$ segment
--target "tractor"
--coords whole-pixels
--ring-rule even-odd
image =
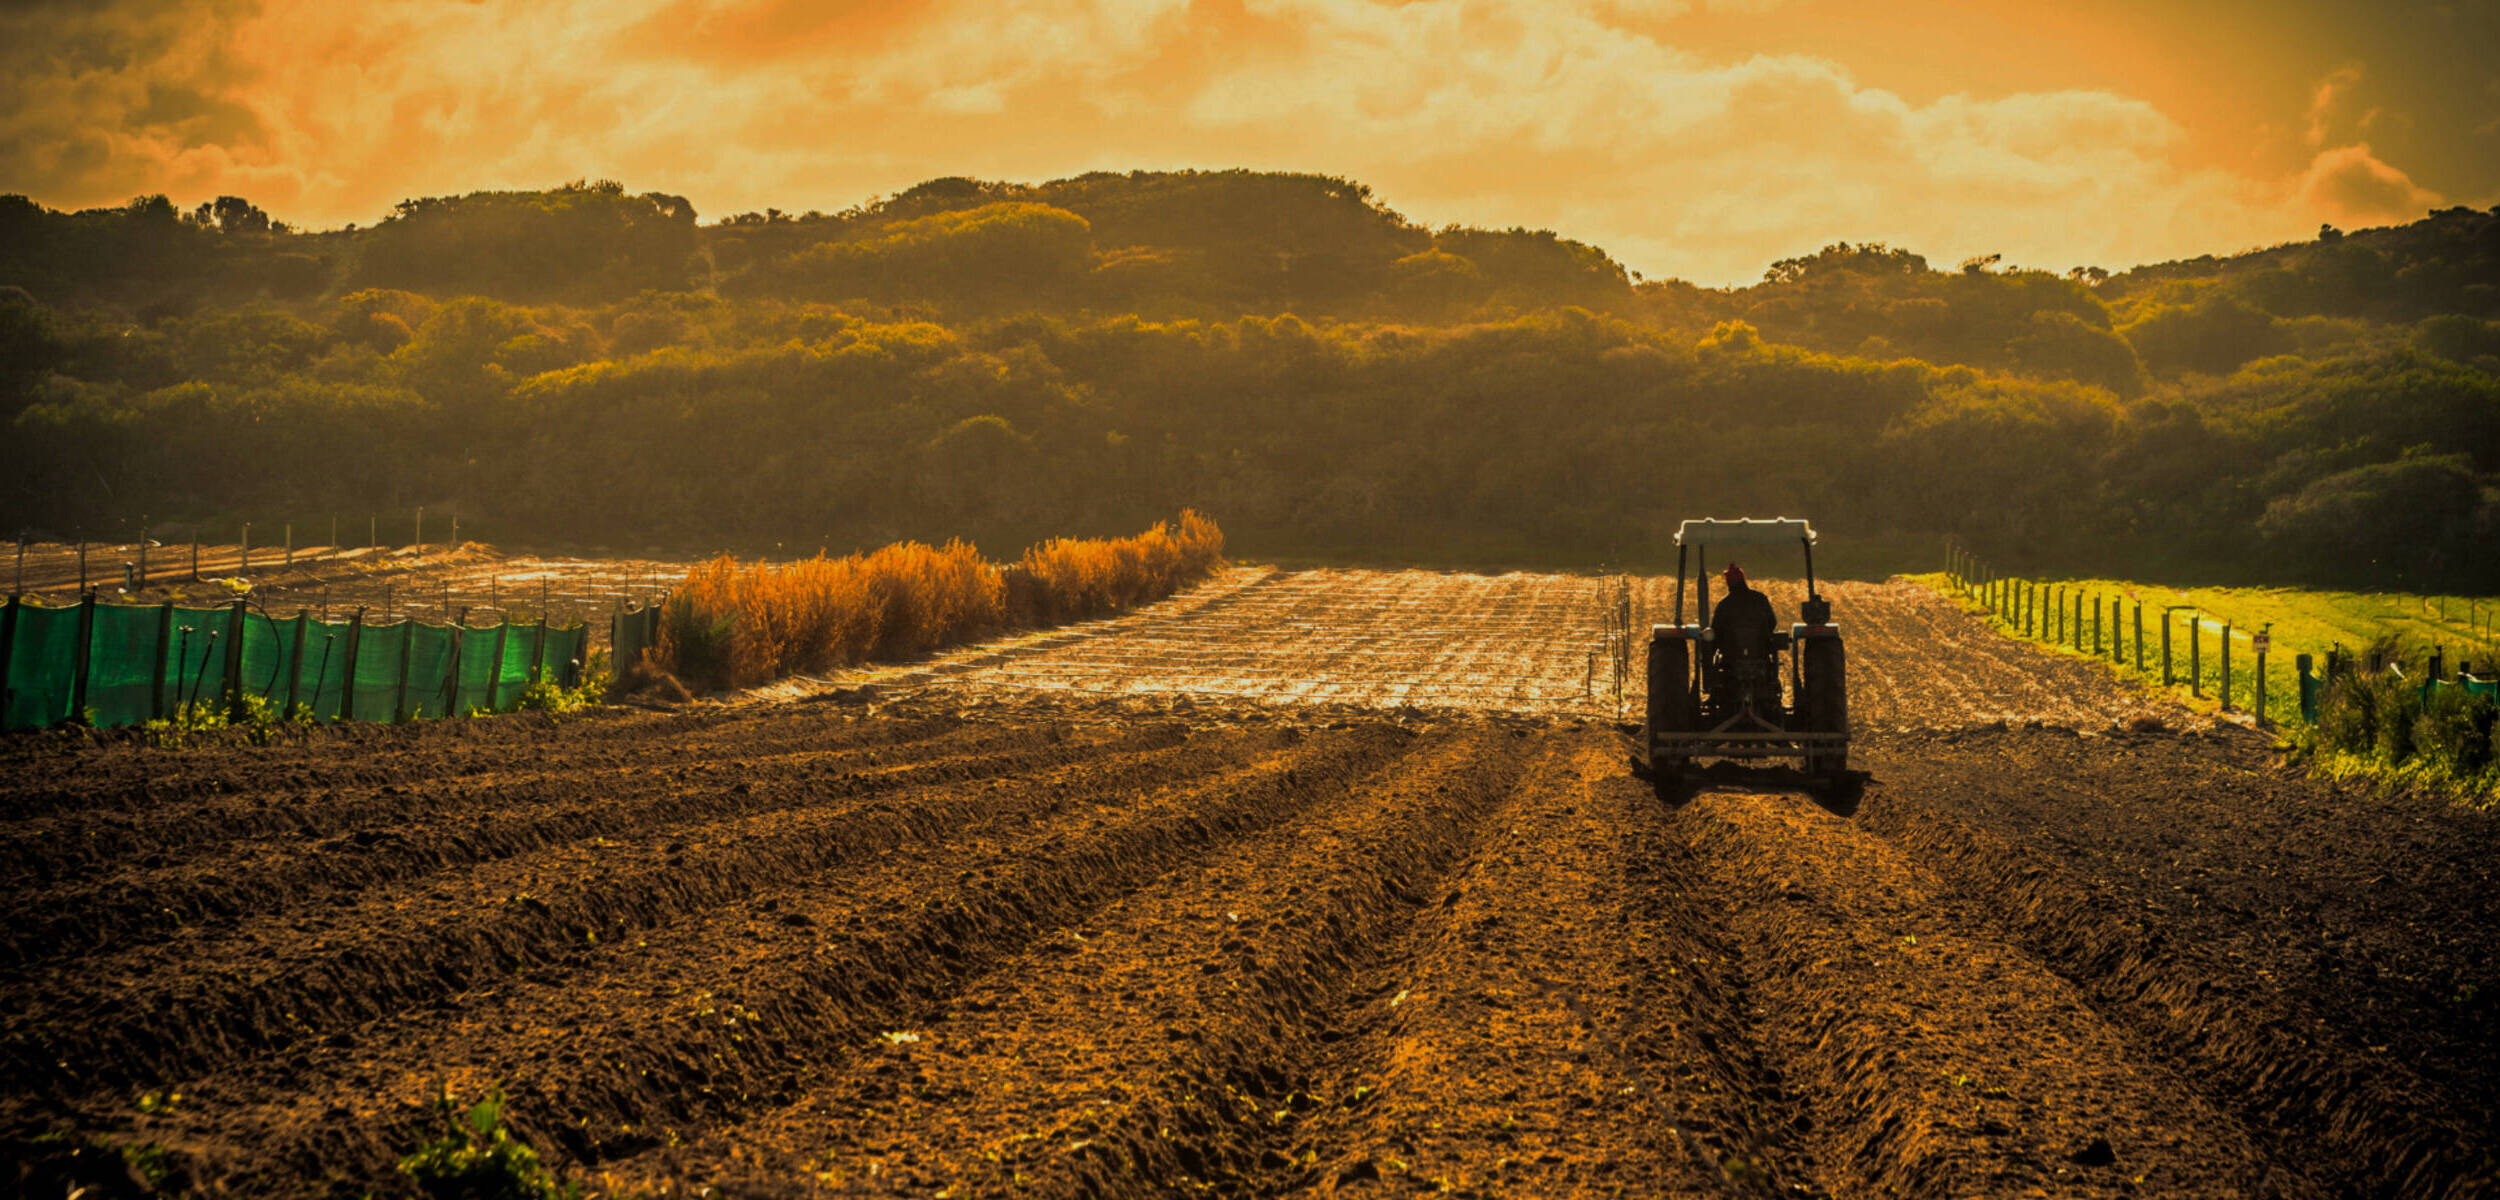
[[[1828,603],[1815,588],[1812,555],[1817,536],[1805,519],[1688,519],[1679,526],[1675,622],[1653,626],[1646,661],[1647,703],[1644,736],[1652,778],[1662,787],[1676,785],[1695,759],[1799,759],[1805,775],[1828,786],[1846,779],[1849,737],[1843,644]],[[1796,622],[1783,632],[1762,621],[1730,621],[1728,630],[1713,628],[1707,555],[1710,548],[1792,545],[1803,550],[1807,593]],[[1691,575],[1699,622],[1687,624],[1684,608],[1688,558],[1695,569]],[[1783,696],[1782,654],[1788,683]]]

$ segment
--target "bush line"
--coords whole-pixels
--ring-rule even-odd
[[[965,642],[1001,628],[1041,626],[1105,615],[1169,595],[1222,564],[1223,534],[1213,519],[1186,509],[1172,522],[1160,522],[1140,535],[1113,539],[1054,539],[1028,549],[1015,564],[990,564],[972,545],[956,539],[938,547],[910,541],[833,559],[825,556],[779,566],[722,556],[695,565],[664,605],[653,661],[690,687],[713,689],[753,686],[773,679],[909,655]]]

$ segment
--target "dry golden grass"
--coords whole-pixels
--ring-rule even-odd
[[[935,548],[913,541],[839,558],[817,558],[781,566],[719,558],[696,564],[666,603],[656,654],[661,668],[698,687],[739,687],[962,643],[1007,626],[1050,624],[1103,615],[1166,596],[1220,564],[1223,536],[1214,521],[1190,510],[1129,539],[1054,539],[1027,551],[1019,563],[1003,567],[984,561],[974,547],[957,540]]]

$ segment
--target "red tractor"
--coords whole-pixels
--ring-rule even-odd
[[[1653,778],[1661,787],[1674,785],[1697,758],[1799,758],[1806,774],[1825,785],[1846,779],[1849,737],[1843,644],[1828,603],[1815,588],[1812,559],[1816,535],[1805,519],[1690,519],[1679,526],[1675,623],[1654,625],[1647,655],[1645,743]],[[1792,545],[1803,550],[1807,593],[1796,622],[1785,631],[1775,629],[1766,600],[1711,610],[1707,553],[1710,547]],[[1688,559],[1700,623],[1686,624],[1684,607]]]

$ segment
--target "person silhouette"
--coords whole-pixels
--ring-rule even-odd
[[[1723,571],[1725,594],[1714,607],[1711,624],[1715,646],[1721,655],[1764,656],[1770,652],[1777,621],[1775,610],[1765,594],[1751,587],[1740,567],[1732,562]]]

